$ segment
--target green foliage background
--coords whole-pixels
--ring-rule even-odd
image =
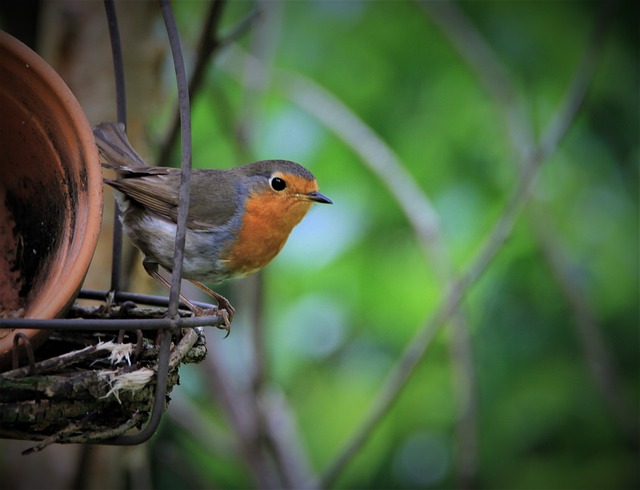
[[[395,488],[621,489],[640,488],[638,412],[640,404],[639,260],[640,56],[637,1],[575,1],[236,0],[225,2],[218,35],[225,40],[253,11],[261,12],[235,40],[220,47],[206,69],[205,82],[192,101],[194,167],[230,167],[258,159],[292,159],[311,169],[333,206],[316,205],[291,236],[283,251],[260,275],[215,287],[238,308],[229,339],[218,331],[207,331],[209,355],[203,364],[181,368],[181,383],[147,452],[154,488],[313,488],[386,489]],[[483,274],[474,279],[458,311],[463,323],[448,321],[439,328],[407,382],[347,458],[344,451],[394,384],[389,374],[403,369],[408,347],[420,345],[430,322],[449,295],[451,280],[466,274],[484,249],[495,224],[506,215],[521,176],[526,144],[516,138],[528,127],[538,142],[562,105],[583,58],[597,63],[584,103],[557,148],[544,161],[515,227]],[[203,0],[172,1],[189,70],[195,64],[198,39],[211,2]],[[165,97],[144,123],[157,154],[176,106],[174,72],[167,53]],[[481,36],[470,43],[477,63],[484,39],[511,85],[492,93],[482,77],[496,68],[484,62],[474,68],[461,55],[455,43],[477,32]],[[397,194],[412,195],[415,209],[436,213],[428,242],[414,230],[415,218],[398,203]],[[616,5],[598,52],[590,49],[588,39],[605,3]],[[469,22],[448,30],[442,25],[450,6]],[[384,178],[373,169],[376,158],[400,165]],[[161,58],[161,48],[126,45],[125,49]],[[164,33],[155,4],[149,1],[149,21]],[[121,472],[142,473],[126,452]],[[116,2],[121,20],[130,2]],[[51,2],[23,2],[35,11]],[[337,460],[347,464],[331,478]],[[172,162],[180,162],[179,148],[173,148]],[[510,103],[511,119],[499,101]],[[16,464],[16,474],[30,472]]]
[[[316,206],[264,274],[264,332],[267,351],[266,390],[286,399],[313,474],[322,473],[364,417],[392,365],[447,291],[390,191],[336,133],[292,101],[281,81],[303,74],[338,98],[391,148],[437,211],[445,245],[456,271],[464,271],[500,214],[518,178],[518,160],[498,105],[420,4],[406,1],[310,1],[261,4],[267,12],[240,41],[241,48],[222,50],[208,71],[206,85],[193,104],[194,163],[204,166],[230,166],[254,159],[281,158],[297,160],[311,169],[335,206]],[[486,488],[631,488],[638,486],[637,429],[630,443],[590,372],[572,307],[546,259],[534,216],[543,223],[603,339],[637,428],[638,398],[638,9],[630,2],[622,2],[606,39],[597,71],[583,108],[556,152],[544,163],[529,203],[508,242],[471,290],[462,307],[468,323],[477,398],[477,485]],[[334,485],[338,488],[452,488],[461,484],[456,476],[462,449],[456,436],[457,404],[451,330],[441,330],[400,396]],[[517,101],[533,130],[539,134],[557,110],[582,55],[600,4],[593,2],[497,2],[464,2],[459,5],[503,63],[517,89]],[[181,386],[173,395],[188,412],[170,410],[153,448],[157,488],[195,487],[245,488],[255,486],[242,458],[232,450],[236,436],[210,387],[206,365],[184,369]],[[210,355],[218,356],[237,392],[250,392],[249,316],[241,308],[230,339],[209,335]],[[174,2],[186,52],[194,47],[207,2]],[[256,91],[247,89],[242,61],[246,53],[258,53],[268,70]],[[248,2],[230,2],[223,15],[223,35],[257,5]],[[202,434],[186,431],[179,417],[195,416]],[[243,281],[228,293],[232,302],[242,301]],[[167,121],[161,116],[153,126],[161,133]]]

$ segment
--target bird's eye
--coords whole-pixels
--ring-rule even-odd
[[[277,191],[281,191],[285,189],[286,187],[286,182],[282,179],[278,177],[272,177],[270,180],[271,187],[275,190]]]

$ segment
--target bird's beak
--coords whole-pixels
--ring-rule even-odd
[[[333,202],[327,197],[320,193],[316,191],[314,191],[303,195],[305,199],[319,203],[333,204]]]

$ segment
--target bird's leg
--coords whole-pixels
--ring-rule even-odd
[[[230,326],[235,310],[228,301],[222,296],[210,290],[201,284],[194,281],[190,281],[218,301],[218,307],[216,311],[222,315],[225,324],[215,326],[220,329],[226,330],[227,333],[225,337],[229,335],[230,331]],[[168,289],[171,290],[171,284],[162,276],[158,273],[158,264],[145,258],[143,261],[143,266],[146,272],[152,277],[157,280]],[[181,302],[196,316],[204,316],[210,313],[212,310],[199,307],[195,305],[180,293],[179,297]]]

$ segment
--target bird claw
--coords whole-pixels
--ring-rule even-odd
[[[220,310],[219,308],[219,312],[223,315],[224,325],[217,325],[217,328],[222,329],[226,331],[225,339],[230,335],[231,321],[229,314],[229,312],[225,309]],[[233,315],[232,313],[231,318]]]
[[[235,314],[235,309],[227,299],[219,295],[215,298],[218,302],[218,312],[223,315],[224,325],[225,326],[219,325],[216,327],[227,331],[225,338],[229,337],[230,331],[231,323]]]
[[[235,314],[235,309],[225,297],[213,291],[198,281],[191,280],[190,282],[217,301],[218,306],[216,311],[223,316],[224,326],[219,325],[216,327],[227,331],[225,338],[229,336],[231,323]]]
[[[222,316],[223,320],[223,324],[216,325],[216,328],[226,331],[225,339],[230,335],[231,323],[236,310],[227,300],[225,304],[219,304],[219,306],[214,308],[205,308],[195,307],[192,313],[196,316],[206,316],[214,314],[218,314]]]

